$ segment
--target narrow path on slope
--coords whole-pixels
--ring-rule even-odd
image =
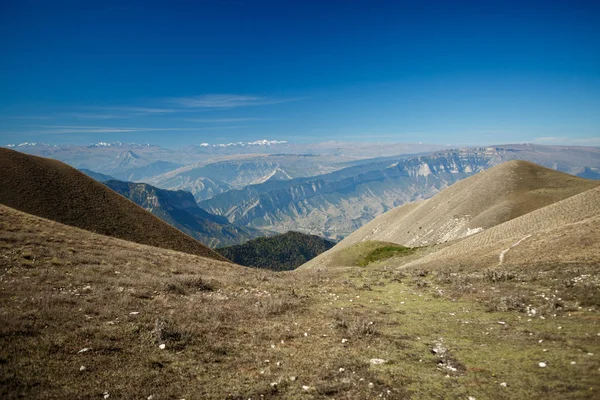
[[[506,249],[502,251],[499,255],[499,265],[503,264],[505,256],[506,253],[510,250],[515,247],[528,238],[531,237],[531,234],[529,234],[524,237]]]

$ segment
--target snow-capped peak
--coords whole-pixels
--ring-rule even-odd
[[[200,143],[198,147],[207,147],[218,148],[235,147],[258,146],[266,146],[282,144],[286,144],[289,142],[285,141],[274,140],[270,140],[262,139],[264,140],[259,140],[251,142],[235,142],[224,144],[225,143],[218,144]]]

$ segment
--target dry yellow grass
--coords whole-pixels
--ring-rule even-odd
[[[59,161],[24,154],[10,149],[0,148],[0,203],[28,213],[94,232],[135,242],[209,257],[221,260],[226,259],[199,242],[174,228],[122,196],[75,169]]]
[[[353,260],[380,243],[362,242],[338,260],[346,268],[312,268],[282,273],[246,268],[226,262],[104,236],[0,206],[0,398],[71,399],[76,398],[151,399],[458,399],[596,399],[600,390],[600,310],[598,189],[592,189],[460,241],[424,248],[408,256],[359,266]],[[513,243],[529,225],[537,231],[505,254],[504,263],[498,265],[498,251]],[[489,238],[437,259],[435,254],[473,240]]]
[[[302,268],[332,265],[336,253],[361,241],[387,241],[410,247],[427,246],[458,240],[493,227],[500,224],[598,186],[600,182],[580,178],[559,172],[524,161],[510,161],[475,175],[451,186],[430,199],[401,206],[382,215],[354,232],[332,249],[307,263]],[[560,221],[560,212],[553,215],[545,214],[547,219]]]

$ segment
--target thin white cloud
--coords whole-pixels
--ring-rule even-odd
[[[189,97],[182,97],[169,99],[170,102],[188,108],[229,108],[277,104],[300,100],[297,98],[278,99],[276,98],[268,98],[257,96],[244,95],[226,94],[211,94]]]
[[[93,107],[93,109],[102,110],[106,110],[127,112],[137,114],[165,114],[179,112],[184,110],[175,109],[171,108],[163,108],[141,107],[119,106],[107,106],[105,107]]]
[[[550,136],[544,137],[538,137],[533,139],[532,142],[534,143],[550,145],[569,145],[592,146],[600,146],[600,137],[578,138],[574,138],[563,136],[564,137]]]
[[[180,120],[190,122],[207,123],[217,123],[240,122],[252,121],[261,120],[265,120],[262,118],[253,118],[250,117],[246,118],[215,118],[213,119],[209,118],[205,119],[201,118],[187,118],[182,119]]]
[[[231,129],[246,128],[246,126],[228,126],[206,127],[191,128],[173,127],[155,128],[157,127],[117,127],[95,126],[67,125],[23,125],[21,126],[32,128],[41,128],[34,130],[29,130],[18,132],[8,132],[6,133],[23,134],[62,134],[85,133],[120,133],[143,132],[179,131],[197,131],[214,130]]]

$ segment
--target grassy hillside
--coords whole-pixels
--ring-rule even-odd
[[[331,265],[335,253],[363,241],[384,241],[410,247],[428,246],[458,240],[487,230],[497,225],[599,186],[600,182],[576,177],[524,161],[510,161],[477,174],[454,184],[427,200],[407,204],[389,211],[373,220],[350,235],[331,250],[312,261],[306,266]]]
[[[119,195],[102,184],[71,167],[59,161],[28,155],[0,147],[0,203],[25,212],[98,233],[131,241],[223,260],[221,256],[194,239],[177,230],[132,202]]]
[[[377,262],[361,267],[303,270],[279,273],[242,267],[192,255],[127,242],[56,223],[0,206],[0,308],[6,317],[0,327],[0,398],[65,398],[240,399],[370,399],[468,399],[598,399],[600,358],[600,303],[587,295],[596,289],[600,253],[578,265],[531,263],[523,273],[511,276],[511,257],[496,274],[460,275],[459,264],[446,271],[421,268],[398,270]],[[598,232],[588,236],[591,244],[598,246]],[[557,281],[547,271],[562,271]]]
[[[220,254],[238,264],[251,267],[268,269],[276,271],[292,270],[333,247],[335,243],[326,239],[317,236],[304,234],[297,232],[288,232],[288,233],[277,235],[270,237],[253,239],[244,244],[216,249]]]

